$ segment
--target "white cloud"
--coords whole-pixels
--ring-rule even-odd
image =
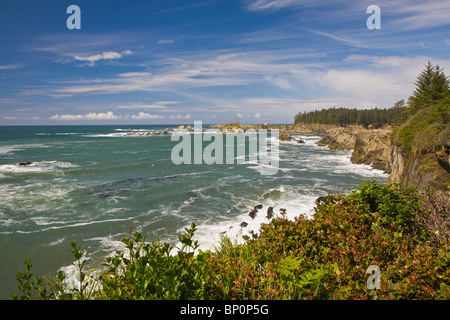
[[[179,114],[180,115],[172,115],[171,114],[170,119],[185,119],[187,120],[191,118],[192,116],[190,114],[184,115],[185,116]]]
[[[19,68],[19,65],[11,64],[9,65],[0,65],[0,70],[6,70]]]
[[[25,117],[7,116],[2,117],[6,120],[39,120],[41,119],[37,116]]]
[[[448,0],[429,0],[425,2],[423,1],[413,0],[401,1],[391,1],[385,4],[384,8],[386,8],[385,12],[390,12],[396,14],[398,18],[393,21],[395,25],[404,30],[415,30],[436,27],[450,24],[449,18],[450,14],[450,4]],[[383,6],[382,8],[382,12],[383,14]]]
[[[250,1],[248,8],[251,10],[258,11],[262,10],[275,9],[279,9],[285,7],[298,5],[305,2],[306,1],[292,0],[257,0],[255,1]]]
[[[191,118],[183,114],[191,113],[194,117],[227,112],[234,118],[237,113],[249,115],[246,119],[254,118],[256,114],[262,115],[261,120],[268,120],[293,118],[298,112],[336,106],[361,108],[376,107],[391,107],[397,100],[409,98],[414,88],[414,81],[427,62],[429,58],[424,56],[384,56],[350,55],[336,62],[319,58],[318,64],[308,56],[297,57],[292,50],[274,50],[268,51],[234,52],[215,51],[205,54],[191,54],[178,59],[170,58],[161,60],[162,67],[152,72],[134,72],[122,73],[110,78],[79,81],[71,85],[64,83],[60,87],[50,91],[46,88],[33,89],[35,94],[61,94],[68,95],[126,93],[141,91],[146,92],[169,92],[175,101],[117,103],[113,108],[137,111],[135,117],[139,117],[138,111],[144,111],[151,115],[169,112],[172,116],[167,115],[166,119],[179,120]],[[450,60],[442,59],[436,60],[430,59],[433,64],[438,64],[446,70],[450,70]],[[236,87],[248,89],[243,96],[231,94]],[[209,90],[213,86],[223,88],[227,91],[220,91]],[[201,87],[201,94],[189,91]],[[262,83],[263,89],[255,90]],[[80,115],[68,115],[80,119]],[[280,88],[285,89],[280,96]],[[175,105],[182,102],[187,105]]]
[[[161,119],[165,117],[161,115],[154,115],[142,112],[141,112],[137,115],[132,115],[131,118],[135,120],[146,120]]]
[[[126,104],[117,106],[118,109],[153,109],[166,110],[167,108],[165,105],[156,103],[154,104],[148,104],[136,103],[132,103],[130,104]]]
[[[50,117],[50,120],[65,121],[81,121],[104,120],[118,120],[122,119],[145,120],[152,120],[163,119],[167,117],[163,115],[154,114],[150,114],[145,112],[139,112],[138,114],[128,115],[115,115],[113,112],[109,111],[105,113],[97,113],[93,112],[86,114],[71,114],[55,115]],[[180,115],[171,115],[169,119],[184,119],[186,120],[192,117],[190,114],[183,115],[179,114]]]
[[[162,39],[157,42],[159,44],[169,44],[174,42],[174,40],[164,40]]]
[[[150,77],[152,74],[148,72],[128,72],[126,73],[122,73],[117,76],[119,76],[125,78],[141,78]]]
[[[51,120],[67,120],[71,121],[88,120],[112,120],[123,119],[121,118],[123,117],[115,115],[113,112],[109,111],[106,113],[98,113],[92,112],[87,114],[81,115],[83,114],[73,115],[69,114],[61,115],[55,115],[50,117]]]
[[[394,0],[386,1],[380,0],[376,3],[381,8],[382,20],[386,22],[384,29],[395,28],[398,30],[417,30],[449,25],[450,5],[448,0],[430,0],[426,1],[418,0]],[[318,0],[246,0],[246,8],[251,11],[273,11],[285,8],[292,8],[300,12],[305,8],[312,7],[321,7],[328,10],[333,9],[333,15],[329,17],[326,13],[323,18],[329,20],[338,20],[342,18],[348,19],[356,14],[360,14],[363,21],[366,14],[365,10],[371,3],[358,2],[347,0],[336,0],[331,3],[330,1]]]
[[[160,62],[163,67],[154,74],[147,72],[136,72],[122,73],[113,78],[105,79],[85,80],[74,85],[60,87],[51,94],[78,94],[89,93],[93,94],[116,93],[139,91],[162,91],[204,87],[235,86],[254,84],[263,81],[265,77],[278,87],[288,88],[289,84],[286,79],[292,72],[301,73],[302,68],[296,63],[281,63],[283,52],[236,52],[224,54],[220,51],[210,53],[206,58],[203,54],[186,56],[182,59],[167,59]]]
[[[116,52],[112,51],[108,52],[104,52],[100,54],[93,55],[85,57],[75,56],[74,57],[75,60],[80,61],[86,62],[86,64],[90,66],[94,66],[95,62],[102,60],[110,60],[119,59],[123,57],[125,55],[131,55],[133,51],[127,50],[126,50],[121,53]]]
[[[291,85],[288,79],[284,78],[285,77],[273,76],[269,76],[265,78],[276,86],[286,90],[291,89]]]
[[[254,118],[258,119],[262,117],[261,116],[260,113],[256,113],[254,116]]]
[[[175,105],[181,103],[180,101],[158,101],[151,104],[139,103],[128,103],[119,105],[115,108],[119,109],[123,109],[136,110],[140,109],[151,110],[155,110],[159,112],[177,112],[183,109],[177,107],[173,107],[170,105]]]

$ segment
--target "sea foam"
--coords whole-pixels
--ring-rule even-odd
[[[20,165],[20,163],[0,165],[0,173],[13,173],[18,174],[22,173],[43,172],[47,172],[67,168],[75,168],[80,166],[69,162],[57,161],[41,161],[39,162],[34,162],[28,165]]]

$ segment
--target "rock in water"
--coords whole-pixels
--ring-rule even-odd
[[[288,128],[287,127],[283,127],[279,132],[279,140],[282,141],[290,141],[291,139],[291,134]]]
[[[269,207],[267,211],[267,219],[271,219],[273,216],[273,207]]]
[[[249,215],[253,220],[255,218],[258,211],[256,209],[252,210],[249,214]]]

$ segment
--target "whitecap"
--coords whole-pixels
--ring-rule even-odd
[[[0,165],[0,173],[13,173],[17,174],[24,173],[47,172],[59,169],[72,168],[76,168],[80,166],[69,162],[57,161],[41,161],[39,162],[33,162],[28,165],[19,165],[21,163]]]
[[[233,242],[240,244],[245,243],[244,236],[250,236],[252,232],[258,234],[262,224],[270,223],[272,218],[283,216],[288,219],[292,220],[301,215],[312,218],[314,214],[315,200],[320,196],[326,193],[311,189],[311,190],[302,189],[301,195],[295,186],[282,185],[281,186],[267,190],[260,197],[259,201],[246,199],[242,199],[234,205],[235,209],[242,213],[230,219],[222,217],[221,221],[204,221],[197,225],[197,231],[195,235],[195,240],[198,240],[201,250],[213,250],[218,247],[223,237],[227,237]],[[254,218],[250,217],[249,212],[254,208],[252,207],[260,204],[264,207],[258,210]],[[267,217],[267,211],[270,206],[273,210],[273,215],[271,219]],[[190,226],[186,226],[178,231],[182,233],[184,229]],[[286,209],[286,213],[283,215],[281,209]]]
[[[27,149],[32,149],[49,148],[49,146],[48,145],[40,144],[22,144],[18,145],[4,145],[0,146],[0,155],[5,155],[19,151]]]

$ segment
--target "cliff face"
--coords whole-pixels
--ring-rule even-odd
[[[338,128],[333,128],[327,131],[326,136],[321,140],[317,144],[321,146],[326,146],[332,149],[345,149],[350,150],[354,149],[358,132],[364,129],[357,127],[340,127]]]
[[[357,132],[356,139],[353,152],[350,160],[354,163],[361,164],[368,164],[377,169],[383,170],[389,173],[390,171],[388,164],[388,159],[392,149],[392,130],[378,129],[372,130],[361,130]]]
[[[450,187],[450,150],[448,146],[433,152],[419,152],[409,157],[405,157],[402,153],[399,147],[393,148],[388,161],[388,165],[391,169],[391,173],[388,178],[387,183],[399,183],[402,188],[409,187],[413,185],[418,188]]]
[[[418,188],[422,188],[426,187],[430,188],[437,187],[450,188],[450,124],[445,124],[430,117],[431,110],[424,110],[415,115],[398,129],[393,137],[393,147],[388,158],[388,166],[391,171],[388,179],[388,183],[399,183],[401,187],[409,187],[413,185]]]
[[[350,126],[344,127],[328,125],[308,124],[294,126],[294,132],[326,134],[324,138],[316,144],[333,149],[342,149],[353,150],[351,158],[352,163],[370,165],[374,168],[382,170],[389,174],[387,184],[397,183],[403,188],[414,186],[420,189],[437,187],[450,188],[450,125],[444,116],[431,108],[422,110],[412,117],[405,123],[394,131],[389,129],[367,129],[361,126]]]
[[[353,150],[351,158],[352,163],[361,164],[368,164],[375,168],[389,172],[387,159],[391,150],[391,144],[392,130],[384,129],[367,129],[361,126],[349,126],[345,127],[333,128],[328,130],[325,137],[320,141],[317,144],[321,146],[326,146],[332,149],[342,149]]]
[[[395,145],[394,144],[391,150],[387,159],[387,166],[389,174],[387,181],[388,184],[399,183],[401,183],[402,177],[404,170],[404,160],[405,156],[401,152],[399,147]]]
[[[341,126],[337,125],[319,124],[301,123],[297,123],[299,124],[294,124],[291,130],[293,133],[322,134],[327,134],[330,130],[335,129],[341,128]]]

